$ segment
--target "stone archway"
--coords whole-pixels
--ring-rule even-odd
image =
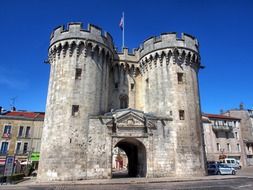
[[[146,149],[142,142],[141,142],[135,138],[126,138],[121,140],[113,147],[118,147],[123,150],[124,150],[128,158],[128,176],[126,177],[146,177],[147,167],[147,162]]]

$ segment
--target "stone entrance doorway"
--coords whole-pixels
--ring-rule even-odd
[[[147,166],[146,149],[142,142],[134,138],[126,138],[121,140],[114,146],[121,149],[126,153],[128,160],[128,164],[127,169],[128,171],[125,176],[121,175],[122,176],[113,175],[113,177],[146,177]]]

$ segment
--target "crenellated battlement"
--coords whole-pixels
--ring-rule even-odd
[[[153,51],[166,48],[180,48],[189,49],[197,53],[198,53],[198,50],[199,44],[196,38],[188,34],[183,33],[181,34],[181,38],[178,38],[176,32],[173,32],[169,33],[163,33],[159,36],[151,37],[145,40],[140,46],[138,50],[140,54],[140,58]]]
[[[121,52],[117,52],[117,58],[116,56],[115,61],[119,61],[119,62],[123,61],[121,62],[127,61],[135,63],[138,63],[139,59],[138,58],[138,51],[135,49],[131,50],[133,51],[131,52],[130,53],[128,48],[123,48],[123,51]]]
[[[68,23],[67,27],[63,26],[63,25],[56,28],[55,28],[51,34],[50,39],[50,47],[54,44],[59,41],[71,39],[81,39],[93,41],[103,44],[108,47],[112,50],[114,49],[113,40],[111,36],[108,32],[103,32],[103,31],[100,27],[90,24],[88,24],[88,26],[87,30],[83,28],[83,24],[79,22],[71,22],[73,23]]]

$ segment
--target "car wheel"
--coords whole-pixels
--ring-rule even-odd
[[[220,170],[219,172],[218,170],[217,175],[221,175]]]
[[[234,171],[232,171],[232,175],[235,175],[237,173]]]

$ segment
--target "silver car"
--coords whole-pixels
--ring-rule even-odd
[[[209,165],[208,166],[208,173],[211,174],[222,175],[226,174],[230,174],[234,175],[236,174],[236,170],[234,168],[230,167],[226,164],[211,164]]]

